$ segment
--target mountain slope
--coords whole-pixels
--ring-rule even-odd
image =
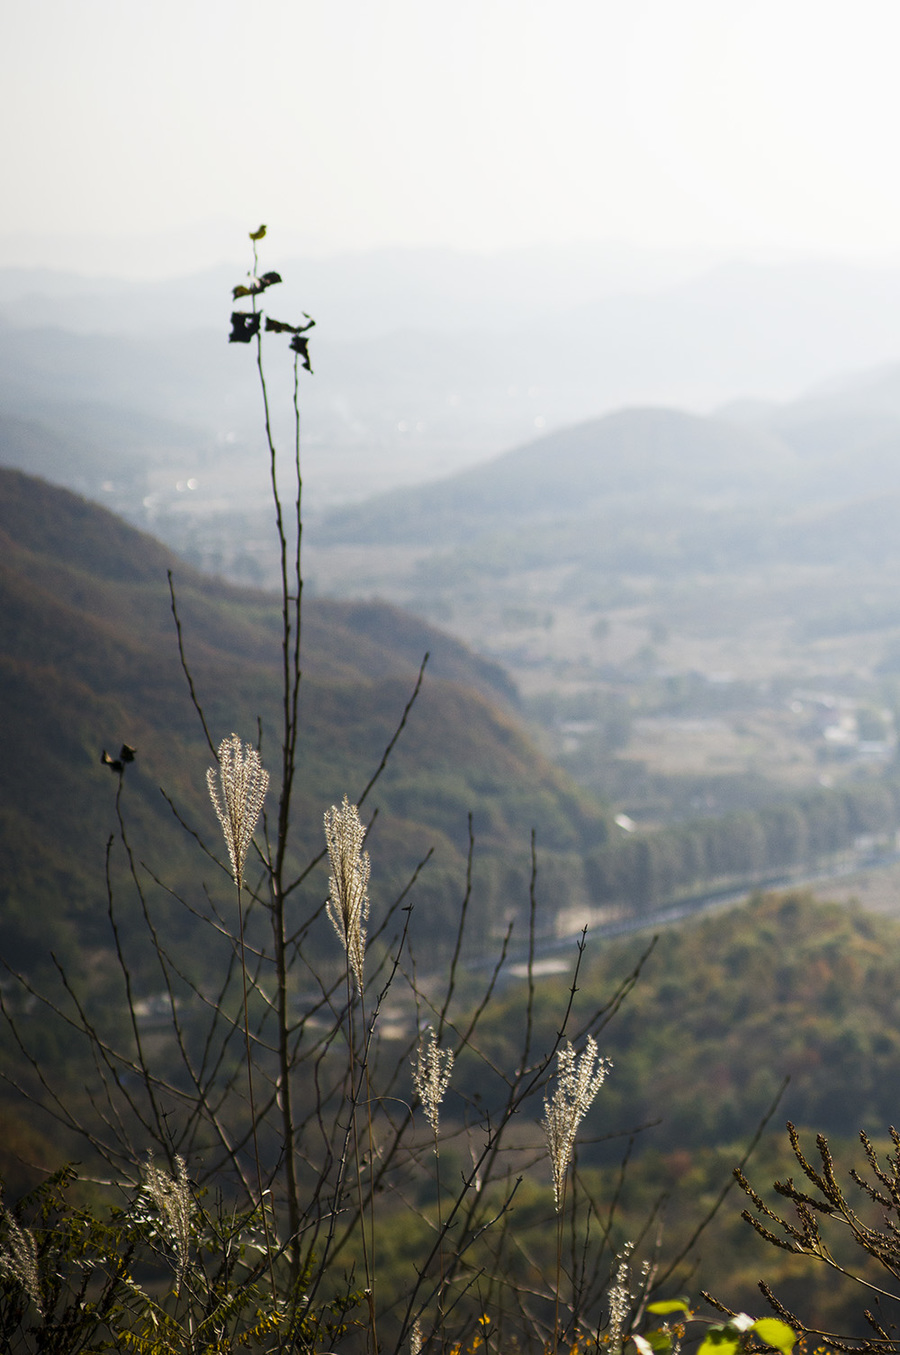
[[[164,785],[187,823],[219,850],[203,777],[211,757],[181,673],[166,574],[173,571],[187,659],[215,741],[234,730],[254,740],[260,718],[264,759],[274,772],[278,763],[278,607],[269,595],[241,591],[196,574],[153,541],[92,504],[16,472],[0,471],[0,692],[7,723],[5,758],[0,759],[0,845],[5,863],[0,931],[4,957],[13,967],[37,965],[49,942],[66,949],[107,944],[103,845],[116,828],[116,777],[100,764],[100,750],[130,743],[139,754],[124,776],[123,804],[137,859],[151,861],[174,890],[196,891],[198,879],[215,873],[178,826],[158,788]],[[344,793],[357,798],[397,725],[426,649],[431,653],[423,689],[400,744],[368,807],[380,809],[371,844],[375,906],[382,907],[431,845],[437,852],[418,895],[434,939],[449,927],[464,877],[468,811],[473,810],[480,843],[481,935],[524,902],[510,883],[527,873],[529,829],[536,826],[547,849],[550,873],[583,891],[577,853],[606,834],[604,817],[529,746],[512,715],[515,693],[500,669],[471,655],[463,645],[389,607],[312,602],[304,617],[303,745],[298,776],[296,863],[320,849],[322,811]],[[311,885],[317,903],[324,882]]]

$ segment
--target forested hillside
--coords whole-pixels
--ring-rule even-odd
[[[123,742],[138,750],[124,777],[123,805],[138,857],[152,865],[171,889],[186,886],[205,865],[159,791],[162,786],[190,828],[207,837],[213,824],[204,778],[211,757],[181,669],[166,572],[172,570],[187,662],[214,741],[235,730],[255,740],[259,718],[263,759],[277,767],[278,614],[274,600],[201,577],[151,540],[95,506],[37,480],[6,470],[0,484],[0,623],[4,637],[0,676],[8,745],[0,776],[0,819],[5,863],[1,936],[4,957],[14,968],[46,962],[50,945],[66,954],[108,943],[103,850],[115,825],[116,776],[99,761],[104,747],[114,757]],[[534,751],[516,722],[514,690],[503,672],[428,626],[386,606],[312,602],[304,613],[303,741],[298,788],[297,864],[320,850],[322,813],[329,804],[361,793],[400,721],[426,650],[430,655],[420,696],[371,803],[379,812],[371,844],[382,908],[432,847],[435,854],[419,885],[418,906],[434,944],[452,935],[455,906],[464,885],[470,811],[477,841],[478,935],[482,940],[527,906],[531,828],[539,827],[549,875],[559,881],[540,926],[552,930],[552,913],[566,894],[584,895],[582,855],[608,833],[603,813]]]
[[[849,1168],[867,1169],[858,1134],[863,1129],[881,1146],[896,1118],[896,1072],[900,1048],[900,928],[897,922],[816,899],[807,891],[756,896],[713,918],[691,922],[623,942],[588,941],[573,1020],[611,993],[635,964],[642,964],[636,985],[602,1030],[601,1048],[614,1062],[578,1156],[583,1190],[611,1210],[619,1243],[641,1235],[654,1211],[660,1275],[679,1257],[666,1292],[709,1291],[750,1313],[761,1310],[757,1281],[767,1279],[779,1297],[812,1324],[830,1330],[863,1333],[867,1295],[825,1267],[764,1244],[739,1216],[749,1201],[734,1187],[711,1224],[682,1256],[682,1249],[714,1205],[765,1118],[772,1114],[745,1170],[754,1187],[777,1210],[785,1206],[771,1182],[800,1174],[783,1127],[788,1119],[800,1127],[804,1147],[816,1162],[815,1134],[825,1133],[835,1154],[836,1169],[855,1203],[861,1192],[846,1179]],[[481,1046],[499,1068],[512,1055],[528,998],[522,981],[495,1000],[481,1033]],[[538,979],[533,1031],[537,1044],[551,1037],[569,977]],[[539,1192],[530,1186],[520,1204],[519,1228],[528,1229],[524,1252],[548,1257]],[[460,1099],[475,1092],[488,1103],[503,1092],[466,1058],[453,1082]],[[833,1235],[841,1262],[856,1270],[865,1260],[836,1229]],[[881,1280],[876,1266],[866,1273],[877,1284]]]

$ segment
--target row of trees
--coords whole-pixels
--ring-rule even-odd
[[[825,864],[870,838],[887,843],[900,825],[900,779],[888,778],[849,784],[838,789],[816,791],[780,804],[614,840],[588,854],[586,861],[587,882],[592,898],[602,904],[619,903],[640,911],[698,889],[735,882],[755,883],[784,872]]]

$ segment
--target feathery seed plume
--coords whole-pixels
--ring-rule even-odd
[[[222,827],[236,885],[242,888],[244,862],[268,788],[269,776],[262,766],[258,752],[250,745],[243,746],[238,735],[234,734],[223,740],[218,750],[219,767],[207,769],[207,782],[213,806]],[[220,780],[222,796],[221,800],[215,783]]]
[[[450,1080],[454,1058],[452,1050],[443,1049],[438,1046],[434,1029],[430,1024],[418,1040],[416,1061],[413,1067],[413,1081],[423,1109],[436,1138],[438,1132],[439,1108]]]
[[[332,806],[324,815],[325,832],[331,868],[327,913],[343,946],[359,992],[363,993],[363,978],[369,901],[367,891],[370,869],[369,854],[362,852],[365,833],[355,805],[350,805],[345,794],[341,807]]]
[[[176,1292],[179,1291],[189,1255],[190,1240],[191,1198],[185,1160],[180,1155],[175,1158],[176,1176],[172,1178],[163,1170],[156,1167],[151,1158],[148,1162],[144,1174],[144,1188],[157,1210],[166,1227],[166,1236],[174,1246],[176,1254]]]
[[[0,1253],[0,1274],[11,1277],[19,1283],[32,1300],[39,1314],[43,1319],[44,1311],[36,1242],[31,1230],[19,1224],[11,1212],[0,1204],[0,1212],[7,1222],[8,1236],[6,1247]]]
[[[556,1211],[561,1210],[566,1172],[571,1161],[578,1126],[592,1103],[611,1065],[610,1059],[598,1058],[597,1044],[592,1036],[588,1036],[584,1050],[578,1059],[570,1041],[558,1053],[557,1087],[551,1099],[544,1098],[544,1127],[547,1139],[552,1169]]]
[[[609,1327],[608,1336],[610,1349],[617,1355],[621,1352],[625,1337],[626,1321],[630,1313],[633,1299],[630,1287],[630,1266],[629,1259],[635,1245],[630,1241],[625,1243],[622,1251],[617,1255],[613,1284],[609,1291]]]

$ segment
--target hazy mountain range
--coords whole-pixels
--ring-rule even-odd
[[[305,310],[318,320],[312,348],[316,377],[303,381],[304,438],[311,507],[366,497],[378,489],[435,478],[555,429],[633,404],[669,405],[701,413],[738,398],[785,400],[820,382],[900,357],[900,271],[826,263],[724,264],[702,273],[682,263],[664,273],[657,261],[618,260],[589,251],[528,251],[486,259],[445,251],[388,251],[328,260],[279,260],[266,240],[262,267],[277,267],[285,281],[266,298],[275,317],[296,321]],[[197,496],[247,500],[241,469],[260,441],[259,398],[249,354],[224,349],[233,287],[246,271],[219,267],[191,277],[140,285],[31,270],[0,269],[0,409],[20,419],[64,427],[93,447],[88,466],[71,457],[59,478],[92,494],[116,495],[112,505],[137,519],[147,494],[176,496],[177,480],[198,480]],[[278,346],[270,346],[272,375],[287,413],[278,428],[290,435],[289,374]],[[14,443],[3,460],[29,468]]]
[[[313,526],[314,549],[366,544],[494,554],[496,567],[557,566],[579,559],[618,573],[642,566],[670,568],[679,557],[698,565],[706,551],[710,570],[731,562],[822,560],[867,554],[874,562],[896,553],[893,523],[900,486],[900,364],[837,381],[792,403],[744,402],[728,405],[712,417],[663,408],[631,408],[547,434],[490,460],[435,482],[396,490],[332,510]],[[642,539],[641,562],[633,558],[636,536]]]

